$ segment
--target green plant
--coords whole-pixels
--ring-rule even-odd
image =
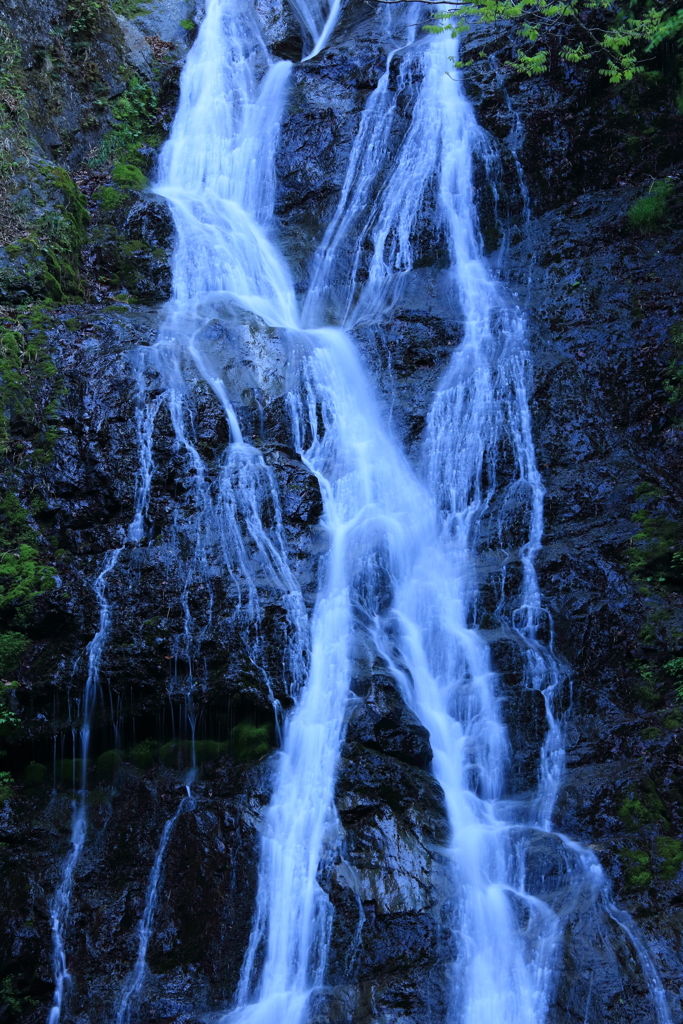
[[[27,155],[29,147],[28,117],[25,104],[24,81],[20,47],[7,24],[0,19],[0,138],[4,141],[0,148],[0,182],[13,172],[16,162]]]
[[[156,143],[161,140],[156,124],[157,98],[151,87],[134,74],[130,80],[124,93],[118,98],[113,107],[114,125],[103,140],[96,155],[91,161],[92,166],[100,166],[112,160],[133,164],[141,162],[138,148],[145,142]]]
[[[236,760],[243,762],[255,760],[267,754],[271,750],[270,729],[268,724],[257,726],[247,722],[242,722],[233,727],[231,731],[231,740]]]
[[[140,1],[138,0],[112,0],[111,6],[116,14],[129,18],[133,18],[149,10],[150,3],[145,0]]]
[[[628,828],[636,829],[642,825],[653,824],[665,820],[665,808],[652,783],[647,779],[641,782],[639,791],[628,792],[619,809],[619,816]]]
[[[140,190],[145,188],[148,184],[148,180],[139,168],[119,162],[114,165],[112,172],[112,178],[116,185],[124,188]]]
[[[662,730],[655,726],[649,726],[641,731],[641,737],[645,740],[652,740],[658,738],[661,734]]]
[[[668,837],[658,836],[655,842],[655,849],[657,854],[663,861],[660,871],[662,878],[669,880],[673,879],[678,873],[683,863],[683,844],[680,840]]]
[[[670,403],[675,404],[683,402],[683,323],[677,323],[670,329],[670,337],[674,353],[673,357],[668,367],[664,385],[665,392]]]
[[[123,763],[123,758],[120,751],[114,749],[105,752],[98,757],[97,764],[98,773],[103,779],[111,780],[116,772],[120,769]]]
[[[122,206],[126,201],[125,195],[117,189],[109,186],[102,186],[95,191],[93,198],[98,202],[105,211],[110,212]]]
[[[33,761],[24,769],[23,777],[25,785],[30,788],[37,788],[44,782],[47,771],[46,766]]]
[[[191,19],[184,19],[180,21],[180,25],[184,30],[188,32],[192,32],[195,30],[196,26],[195,22]]]
[[[625,868],[625,876],[626,884],[632,888],[641,888],[647,885],[652,879],[652,873],[650,869],[650,857],[645,851],[637,850],[624,849],[619,852],[619,856],[623,863]]]
[[[477,23],[498,26],[501,32],[508,34],[512,23],[519,45],[515,57],[506,65],[518,73],[528,77],[548,71],[550,52],[568,65],[581,65],[588,61],[598,64],[598,72],[614,85],[629,80],[643,70],[642,59],[665,40],[679,35],[681,28],[679,13],[675,8],[644,3],[638,11],[626,4],[616,5],[613,0],[488,0],[456,0],[451,10],[436,12],[426,31],[439,32],[448,30],[456,36]],[[473,62],[456,61],[456,66],[463,67]]]
[[[70,30],[74,36],[88,39],[93,36],[99,22],[101,14],[106,5],[104,0],[68,0],[66,7],[66,14]]]
[[[655,230],[661,226],[667,215],[669,204],[674,188],[673,181],[666,179],[652,182],[646,195],[641,197],[634,202],[629,209],[626,216],[628,225],[631,230],[643,233]]]
[[[158,758],[158,744],[148,739],[138,744],[128,752],[128,757],[135,767],[143,771],[150,769]]]

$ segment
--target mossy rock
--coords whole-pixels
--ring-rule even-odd
[[[191,741],[182,741],[176,740],[165,744],[160,750],[160,759],[165,766],[177,770],[187,770],[193,767],[193,763],[199,766],[216,759],[227,749],[228,744],[209,740],[196,741],[194,745]]]
[[[650,857],[645,851],[639,850],[624,849],[619,852],[619,856],[625,868],[625,880],[627,885],[631,888],[643,888],[652,881],[651,861]]]
[[[123,757],[120,750],[113,749],[104,752],[97,758],[97,767],[99,777],[108,781],[112,779],[116,773],[123,766]]]
[[[655,840],[655,848],[657,856],[662,859],[663,862],[659,870],[661,877],[666,880],[672,880],[679,872],[683,863],[683,842],[675,838],[660,836]]]
[[[137,190],[142,190],[146,188],[149,183],[147,178],[139,168],[133,165],[120,163],[115,164],[112,170],[112,178],[115,184],[122,188]]]
[[[271,729],[269,725],[255,725],[247,722],[243,722],[236,725],[231,731],[231,743],[236,761],[245,762],[256,760],[268,754],[271,749]]]

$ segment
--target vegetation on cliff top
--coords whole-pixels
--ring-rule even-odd
[[[427,26],[428,32],[450,30],[455,36],[467,30],[473,22],[499,26],[507,33],[512,22],[519,43],[515,57],[507,64],[518,73],[529,76],[546,72],[553,60],[579,66],[588,61],[597,66],[598,73],[614,84],[630,80],[645,68],[644,62],[663,42],[679,38],[683,29],[683,9],[675,4],[646,0],[545,0],[457,0],[450,10],[433,14],[434,24]]]

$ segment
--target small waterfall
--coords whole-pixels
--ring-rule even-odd
[[[188,783],[186,796],[181,800],[173,816],[166,821],[162,830],[147,887],[144,911],[138,927],[138,952],[135,966],[125,981],[120,995],[115,1019],[117,1024],[129,1024],[132,1010],[142,990],[147,971],[147,951],[153,932],[154,919],[165,854],[169,839],[176,823],[181,814],[192,808],[194,802]]]
[[[65,996],[70,980],[65,951],[65,929],[68,919],[75,876],[86,838],[87,824],[87,772],[91,722],[97,692],[102,655],[111,623],[109,603],[106,594],[106,580],[118,561],[122,548],[111,550],[105,557],[104,565],[96,580],[94,588],[99,607],[99,627],[88,648],[88,668],[83,701],[83,715],[80,733],[80,744],[82,763],[79,791],[74,800],[71,839],[71,849],[63,865],[60,881],[52,900],[50,910],[52,933],[55,986],[52,1006],[49,1013],[48,1024],[58,1024]]]

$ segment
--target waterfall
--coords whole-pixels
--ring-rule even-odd
[[[129,544],[145,544],[145,510],[154,471],[151,431],[161,403],[168,408],[177,449],[191,470],[194,544],[183,564],[185,622],[176,653],[189,665],[182,692],[191,703],[197,630],[186,595],[216,561],[235,589],[233,624],[247,639],[262,620],[261,586],[278,592],[291,623],[284,677],[294,703],[284,720],[281,747],[273,757],[273,789],[262,819],[255,914],[233,1007],[220,1017],[227,1024],[304,1024],[312,995],[324,986],[334,908],[320,881],[321,866],[336,856],[342,838],[333,795],[357,650],[371,650],[391,672],[406,702],[431,734],[434,774],[443,790],[450,835],[444,854],[454,895],[450,927],[459,952],[449,971],[449,1022],[460,1024],[543,1024],[551,1002],[564,922],[562,914],[529,880],[527,853],[539,839],[550,842],[575,893],[586,892],[628,931],[630,924],[609,905],[606,883],[594,853],[551,833],[552,810],[563,767],[562,723],[554,705],[566,675],[552,652],[552,625],[534,569],[543,534],[543,487],[534,452],[528,396],[529,359],[524,321],[482,256],[472,185],[473,158],[494,159],[450,61],[458,44],[447,35],[416,38],[415,9],[383,15],[388,54],[386,68],[365,106],[336,209],[312,260],[309,292],[299,308],[290,270],[274,239],[275,157],[293,65],[271,59],[247,0],[210,0],[183,73],[180,106],[161,159],[156,191],[171,204],[177,232],[173,266],[174,291],[156,344],[142,362],[162,380],[161,394],[139,416],[141,471]],[[321,486],[328,545],[310,623],[288,559],[275,481],[258,448],[245,441],[223,348],[272,331],[287,350],[288,401],[295,447]],[[454,323],[453,355],[432,401],[417,469],[401,449],[357,349],[353,332],[385,321],[409,293],[416,262],[415,226],[429,218],[446,256],[437,287]],[[497,619],[523,650],[523,686],[542,692],[548,725],[534,797],[508,795],[509,745],[487,634],[480,626],[480,562],[485,558],[499,573]],[[189,377],[206,382],[223,412],[230,436],[217,479],[211,478],[194,436],[188,391]],[[117,1024],[123,1024],[141,993],[163,860],[179,809],[162,831],[138,934],[138,958],[120,994]],[[66,978],[63,936],[74,872],[85,835],[84,809],[54,906],[57,989],[49,1024],[58,1023]],[[310,43],[303,59],[312,60],[331,39],[340,11],[340,1],[297,0],[294,6]],[[628,933],[641,958],[659,1024],[669,1021],[660,981],[635,932]],[[118,551],[100,576],[101,622],[88,679],[94,684],[108,617],[103,586]],[[264,380],[274,371],[267,345],[253,359]],[[410,116],[404,132],[393,131],[406,108]],[[181,545],[172,536],[165,541],[178,561]]]
[[[142,989],[147,971],[147,951],[152,934],[159,888],[167,845],[177,820],[184,811],[192,808],[193,802],[189,783],[186,796],[181,800],[173,816],[166,821],[162,830],[147,887],[144,910],[138,929],[138,953],[134,967],[124,984],[120,995],[115,1019],[117,1024],[128,1024],[131,1018],[132,1008]]]

